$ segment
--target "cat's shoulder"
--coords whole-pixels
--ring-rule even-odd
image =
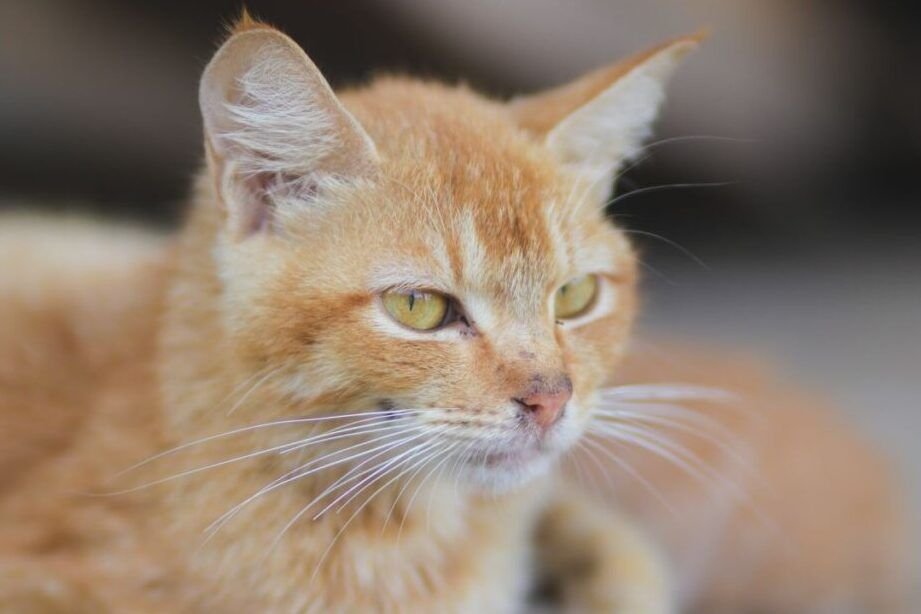
[[[145,312],[156,309],[169,261],[171,240],[165,235],[126,226],[77,217],[47,217],[10,213],[0,214],[0,350],[9,356],[27,352],[33,354],[48,351],[78,350],[96,354],[94,348],[118,348],[117,339],[126,339],[125,328],[148,316]]]
[[[106,398],[112,397],[120,386],[139,391],[145,387],[154,345],[154,331],[171,251],[168,237],[119,225],[75,217],[45,217],[12,213],[0,214],[0,466],[19,468],[15,473],[0,472],[0,493],[11,479],[48,454],[64,449],[84,419]]]
[[[0,212],[0,290],[10,292],[18,288],[34,287],[49,277],[57,277],[66,282],[68,273],[83,272],[94,274],[116,274],[129,268],[161,259],[169,241],[166,235],[130,226],[71,215],[61,216],[46,216],[14,212]]]

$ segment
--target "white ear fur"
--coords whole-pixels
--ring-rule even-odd
[[[700,34],[675,40],[616,64],[602,68],[570,83],[551,90],[511,101],[510,112],[522,128],[540,138],[561,162],[591,183],[604,198],[613,183],[614,174],[623,163],[640,152],[644,140],[648,138],[665,96],[665,85],[683,56],[696,47],[704,35]]]
[[[219,195],[226,209],[230,230],[240,238],[270,226],[276,208],[301,204],[316,198],[325,185],[366,176],[373,171],[377,160],[376,148],[367,133],[340,103],[317,68],[293,41],[278,31],[267,28],[256,28],[234,34],[218,51],[204,72],[200,86],[200,104],[203,117],[209,161]]]
[[[613,174],[619,165],[639,153],[643,142],[651,135],[652,127],[665,98],[665,87],[681,58],[697,44],[687,41],[681,41],[659,51],[630,70],[597,96],[567,116],[546,135],[546,144],[561,160],[594,179]]]

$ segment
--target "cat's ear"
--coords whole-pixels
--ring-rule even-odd
[[[706,35],[700,34],[673,40],[610,66],[592,72],[568,84],[534,95],[513,99],[509,104],[511,112],[520,126],[544,141],[563,163],[608,189],[616,171],[621,164],[638,153],[644,140],[648,137],[663,100],[667,81],[683,57],[697,46]]]
[[[313,200],[322,196],[324,187],[369,177],[374,173],[377,163],[376,149],[368,134],[341,104],[320,72],[298,45],[279,31],[254,21],[245,15],[205,69],[200,85],[200,104],[204,122],[207,157],[218,195],[226,211],[229,230],[237,239],[273,227],[273,220],[283,207],[307,206]]]

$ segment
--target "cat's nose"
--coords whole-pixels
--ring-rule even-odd
[[[537,391],[521,397],[512,399],[520,405],[525,415],[543,429],[547,429],[559,419],[572,395],[572,388],[570,384],[550,391],[546,390]]]

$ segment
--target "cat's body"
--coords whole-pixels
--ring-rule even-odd
[[[463,89],[390,78],[337,99],[295,45],[273,30],[245,20],[206,71],[202,92],[209,170],[202,175],[186,227],[176,239],[131,236],[123,241],[106,228],[7,221],[0,232],[0,426],[0,606],[10,611],[314,611],[511,612],[520,610],[538,574],[549,574],[568,606],[579,611],[667,612],[678,592],[656,545],[608,503],[593,503],[552,462],[579,436],[616,377],[634,310],[635,261],[626,240],[603,220],[604,181],[635,150],[661,98],[661,81],[694,41],[682,39],[549,94],[506,106]],[[789,495],[819,517],[840,505],[860,505],[865,512],[829,539],[840,546],[821,583],[803,578],[822,558],[758,558],[785,567],[774,585],[722,581],[721,564],[733,565],[731,547],[696,582],[710,611],[785,604],[793,607],[882,604],[892,596],[880,577],[859,578],[861,557],[876,571],[895,559],[882,535],[897,522],[884,476],[860,445],[829,444],[869,474],[819,505],[804,491]],[[389,319],[384,300],[414,287],[456,296],[463,308],[455,320],[428,331]],[[568,280],[591,274],[599,289],[571,318],[548,303]],[[760,530],[718,506],[682,531],[696,532],[709,523],[733,540]],[[630,382],[677,380],[680,374],[658,364],[630,374]],[[784,491],[785,467],[765,462],[760,478]],[[630,111],[628,122],[592,121],[611,104]],[[851,534],[868,528],[879,537],[879,552]],[[653,519],[648,495],[623,501]],[[822,426],[810,430],[817,439],[850,440]],[[739,384],[703,375],[701,382]]]
[[[304,505],[306,490],[267,500],[242,522],[232,523],[204,546],[202,530],[230,507],[277,476],[270,463],[218,469],[179,482],[110,496],[92,496],[111,489],[112,476],[135,462],[218,429],[205,425],[195,435],[172,432],[164,415],[157,369],[158,324],[164,317],[168,279],[175,274],[176,241],[91,223],[7,218],[0,233],[0,254],[6,262],[29,262],[29,283],[3,286],[3,378],[3,489],[0,493],[0,610],[19,612],[196,612],[305,611],[518,612],[535,582],[534,533],[557,483],[538,483],[501,497],[460,495],[452,482],[420,492],[413,510],[391,509],[397,487],[377,498],[336,542],[344,550],[328,555],[315,579],[316,566],[351,510],[292,526],[288,537],[264,558],[279,530]],[[667,604],[669,589],[659,584],[658,560],[644,561],[647,543],[616,520],[601,534],[624,535],[624,546],[641,550],[627,573],[662,591],[650,603]],[[253,451],[253,441],[230,442],[185,461],[185,469]],[[223,416],[237,400],[219,377],[212,393],[200,401],[212,413]],[[190,325],[196,339],[213,323],[206,317]],[[235,413],[262,402],[255,393]],[[195,310],[182,298],[183,320]],[[187,356],[179,368],[195,371]],[[206,368],[222,369],[209,359]]]

